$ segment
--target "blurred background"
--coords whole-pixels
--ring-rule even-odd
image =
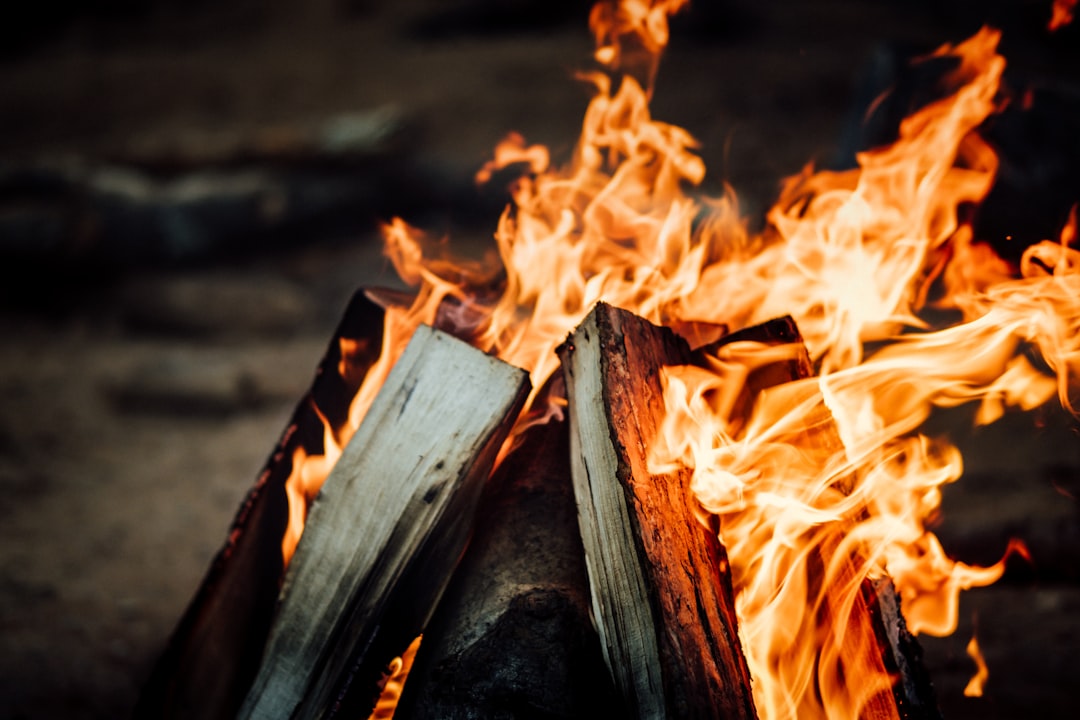
[[[229,523],[307,386],[347,299],[358,286],[397,282],[382,253],[377,224],[398,214],[475,255],[486,249],[507,195],[497,184],[478,190],[471,177],[509,130],[551,147],[557,162],[570,156],[590,92],[573,74],[591,67],[587,0],[44,0],[0,13],[0,201],[0,718],[113,718],[126,716],[164,643],[227,532]],[[984,129],[1002,156],[1001,179],[976,219],[981,235],[1014,260],[1026,243],[1055,235],[1080,193],[1080,38],[1074,26],[1049,35],[1050,0],[699,0],[679,19],[657,81],[654,116],[689,129],[702,143],[710,194],[734,186],[751,225],[758,226],[782,179],[804,166],[850,167],[856,150],[888,140],[904,113],[926,99],[925,80],[906,61],[990,24],[1003,28],[1008,84],[1019,101]],[[968,476],[947,492],[939,531],[948,550],[968,561],[993,562],[1013,535],[1028,541],[1033,562],[1012,562],[1001,584],[965,595],[956,636],[922,641],[946,718],[1073,717],[1080,666],[1070,657],[1080,642],[1080,440],[1075,419],[1051,408],[960,435]],[[975,626],[992,674],[984,698],[961,694],[974,666],[963,651]],[[971,413],[958,411],[938,419],[942,427],[967,428]],[[870,103],[890,86],[896,90],[867,118]]]

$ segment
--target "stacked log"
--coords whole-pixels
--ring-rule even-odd
[[[287,515],[283,484],[289,468],[281,459],[300,443],[311,452],[322,425],[304,420],[314,399],[331,424],[344,421],[348,399],[376,358],[382,316],[374,302],[357,296],[341,331],[358,339],[345,359],[336,338],[313,388],[239,515],[229,543],[215,562],[145,690],[138,717],[352,718],[372,712],[384,664],[422,630],[425,636],[396,712],[412,718],[583,717],[614,713],[639,717],[756,718],[750,675],[740,645],[728,562],[715,525],[691,496],[687,470],[658,476],[648,469],[648,450],[665,412],[659,371],[666,365],[701,363],[733,341],[801,345],[797,328],[788,317],[726,336],[695,352],[673,331],[601,302],[559,349],[564,371],[540,395],[530,417],[517,418],[527,392],[526,375],[436,330],[421,328],[389,377],[309,512],[307,527],[282,585],[280,544]],[[893,693],[875,696],[864,715],[873,718],[934,718],[937,706],[890,584],[867,582],[851,615],[852,659],[897,678]],[[749,371],[733,411],[746,415],[759,391],[807,376],[812,369],[804,351]],[[814,440],[825,449],[839,442],[828,421],[816,425]],[[501,445],[514,424],[524,428],[488,477]],[[564,393],[567,419],[558,411]]]

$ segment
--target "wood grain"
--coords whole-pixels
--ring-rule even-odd
[[[740,646],[725,553],[714,528],[706,527],[697,520],[696,502],[689,493],[689,473],[654,476],[647,469],[648,448],[662,418],[664,407],[659,371],[663,365],[686,363],[692,355],[685,341],[666,328],[657,327],[624,310],[600,303],[560,349],[568,392],[571,427],[571,462],[594,611],[609,667],[636,717],[755,718],[749,673]]]
[[[389,657],[376,657],[376,650],[405,637],[404,644],[418,633],[431,614],[466,544],[477,499],[499,448],[530,389],[527,374],[438,331],[422,326],[404,351],[310,510],[307,527],[288,570],[278,611],[260,670],[238,717],[262,720],[327,717],[347,684],[374,687],[375,676]]]

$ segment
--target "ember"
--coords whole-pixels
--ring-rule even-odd
[[[695,222],[702,208],[683,188],[701,181],[703,170],[687,133],[649,117],[646,87],[634,75],[590,75],[597,89],[574,161],[567,169],[547,170],[540,152],[500,153],[506,163],[531,159],[497,234],[507,287],[495,302],[478,296],[441,262],[424,258],[422,235],[397,221],[387,228],[388,250],[403,277],[422,280],[421,296],[409,312],[429,323],[442,299],[453,296],[475,316],[464,330],[481,347],[531,371],[538,386],[554,371],[553,349],[596,301],[603,300],[683,331],[700,322],[722,322],[736,328],[789,312],[795,317],[822,376],[762,397],[749,418],[732,418],[723,402],[706,398],[739,391],[731,376],[755,361],[753,348],[722,360],[715,377],[670,385],[665,440],[653,448],[660,467],[695,467],[693,489],[707,511],[717,514],[732,564],[740,627],[753,677],[758,711],[763,717],[853,717],[886,678],[844,681],[820,657],[841,654],[846,618],[818,628],[823,597],[808,597],[797,578],[806,575],[811,548],[830,548],[826,581],[818,587],[830,603],[849,608],[857,582],[840,589],[829,579],[854,552],[862,576],[888,574],[897,582],[911,630],[947,634],[955,630],[958,591],[998,579],[1005,565],[977,568],[947,558],[925,523],[937,511],[941,485],[960,478],[962,464],[948,444],[916,434],[933,407],[981,401],[980,422],[992,422],[1009,405],[1029,409],[1058,395],[1066,408],[1075,378],[1079,288],[1067,227],[1060,242],[1033,246],[1016,279],[972,237],[956,208],[983,199],[993,182],[997,158],[974,131],[995,110],[1004,59],[995,52],[1000,35],[986,28],[966,42],[934,53],[960,60],[946,80],[953,91],[903,122],[895,144],[861,154],[858,169],[844,173],[806,171],[790,181],[769,216],[769,235],[748,236],[730,196],[713,201],[706,222]],[[666,13],[680,5],[600,4],[593,15],[599,61],[617,69],[626,44],[655,63],[667,40]],[[835,455],[809,453],[799,447],[821,412],[832,412],[844,442]],[[967,323],[931,334],[918,312],[929,305],[961,309]],[[1035,369],[1023,351],[1036,346],[1054,374]],[[865,359],[866,342],[886,344]],[[843,535],[830,541],[828,527]],[[648,82],[656,66],[646,63]]]

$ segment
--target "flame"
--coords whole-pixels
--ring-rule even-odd
[[[1056,397],[1072,411],[1070,392],[1080,378],[1080,256],[1068,246],[1075,236],[1075,212],[1058,243],[1043,242],[1026,250],[1018,277],[986,247],[972,242],[970,228],[956,223],[955,205],[984,197],[996,162],[970,133],[991,109],[1003,62],[991,51],[997,35],[987,30],[952,50],[962,58],[957,75],[971,75],[959,91],[905,121],[897,144],[862,156],[859,171],[839,175],[806,173],[786,189],[788,199],[797,188],[797,213],[784,212],[785,196],[769,216],[806,273],[784,274],[770,285],[771,298],[808,298],[797,318],[824,374],[761,393],[749,419],[731,418],[719,397],[739,392],[748,367],[768,360],[775,347],[722,348],[708,368],[671,368],[666,374],[667,417],[653,450],[656,469],[693,468],[692,488],[706,511],[719,515],[731,566],[741,629],[761,717],[853,717],[880,690],[883,678],[853,678],[832,660],[845,655],[845,615],[853,607],[860,577],[891,576],[903,600],[903,611],[911,631],[947,635],[955,630],[959,591],[996,582],[1004,570],[1004,560],[983,569],[949,559],[926,524],[938,514],[941,486],[959,479],[963,462],[954,446],[916,432],[934,408],[978,402],[977,423],[993,422],[1010,406],[1028,410]],[[947,290],[938,305],[961,310],[965,322],[934,332],[904,332],[926,327],[916,314],[932,280],[940,277]],[[841,608],[832,627],[822,627],[819,618],[824,607]],[[864,341],[887,343],[864,359]],[[1028,354],[1036,349],[1046,369],[1036,368]],[[1015,542],[1005,552],[1027,552]],[[934,154],[962,167],[938,163]]]
[[[476,177],[480,182],[512,164],[522,169],[495,232],[497,258],[469,262],[453,258],[446,246],[396,218],[383,227],[387,253],[401,277],[419,291],[412,307],[387,309],[382,352],[360,384],[343,427],[326,426],[323,456],[297,451],[289,481],[290,523],[282,548],[287,562],[300,535],[306,509],[418,323],[435,324],[532,373],[533,400],[559,366],[554,349],[601,299],[694,338],[791,314],[803,333],[806,347],[729,343],[704,367],[669,368],[664,375],[667,415],[651,452],[656,471],[688,467],[702,511],[718,516],[732,576],[743,645],[754,680],[755,701],[761,718],[854,718],[892,685],[884,671],[857,660],[868,652],[848,626],[863,579],[891,576],[913,632],[953,633],[960,591],[998,580],[1005,561],[981,568],[949,558],[928,526],[938,518],[942,487],[961,478],[963,460],[951,443],[918,432],[934,409],[977,402],[977,422],[994,422],[1007,408],[1030,409],[1057,397],[1070,411],[1080,369],[1080,256],[1071,246],[1076,234],[1075,212],[1060,238],[1030,247],[1016,270],[979,242],[957,208],[981,202],[993,183],[998,158],[975,131],[998,107],[1004,60],[996,51],[1000,34],[986,27],[964,43],[942,46],[930,56],[954,59],[941,96],[901,123],[896,142],[858,154],[858,168],[837,173],[810,168],[786,182],[761,234],[750,234],[731,190],[718,199],[692,197],[706,170],[687,131],[652,118],[648,101],[660,54],[669,40],[668,15],[686,6],[685,0],[627,0],[597,4],[590,19],[602,70],[581,76],[594,90],[574,155],[564,167],[553,166],[548,151],[511,134]],[[753,368],[808,353],[820,375],[760,391],[748,412],[737,401]],[[562,410],[557,392],[549,405],[524,413],[515,432]],[[928,306],[953,311],[959,322],[934,330],[923,316]],[[1003,554],[1025,551],[1012,543]]]
[[[635,78],[626,75],[615,90],[610,76],[597,72],[585,77],[595,87],[574,161],[565,170],[549,169],[546,149],[530,145],[514,133],[498,146],[495,159],[479,171],[477,181],[487,181],[495,171],[520,161],[529,172],[513,184],[513,204],[501,217],[496,235],[499,263],[469,262],[449,257],[446,248],[398,218],[383,226],[387,254],[402,279],[420,290],[411,308],[387,310],[382,352],[354,397],[345,426],[326,429],[328,457],[348,442],[396,359],[419,323],[435,324],[532,373],[534,396],[559,366],[554,350],[599,299],[636,310],[650,319],[694,332],[693,318],[683,321],[676,305],[690,291],[708,254],[743,230],[732,197],[712,202],[715,213],[710,225],[724,225],[707,246],[693,247],[690,230],[700,207],[683,194],[683,185],[701,182],[705,165],[692,151],[696,142],[683,129],[651,120],[645,89]],[[648,81],[667,39],[667,14],[685,5],[685,0],[649,3],[634,1],[594,8],[591,26],[613,54],[605,63],[612,69],[630,60],[640,45],[651,63]],[[314,461],[305,454],[286,483],[290,504],[290,523],[282,547],[286,566],[302,532],[306,510],[334,463]]]
[[[975,635],[973,634],[969,642],[966,647],[966,652],[976,664],[976,674],[970,679],[963,692],[966,697],[981,697],[987,680],[989,676],[989,671]]]
[[[368,720],[388,720],[393,717],[407,678],[411,669],[422,640],[422,636],[417,636],[400,656],[393,659],[389,664],[385,676],[382,689]]]
[[[337,437],[325,416],[313,402],[312,406],[324,426],[324,453],[320,455],[308,454],[301,445],[296,447],[292,457],[292,470],[284,485],[288,502],[289,520],[282,541],[282,555],[286,567],[291,559],[302,534],[308,508],[315,498],[325,479],[337,461],[347,440],[342,441]]]
[[[1073,21],[1077,0],[1054,0],[1052,7],[1052,13],[1049,21],[1047,27],[1050,32],[1056,31],[1069,24]]]
[[[545,146],[537,145],[526,146],[524,137],[518,133],[512,132],[501,142],[496,146],[493,160],[487,162],[475,176],[476,183],[482,184],[490,181],[494,173],[516,163],[527,163],[530,170],[534,175],[546,171],[550,163],[550,155],[548,150]]]

